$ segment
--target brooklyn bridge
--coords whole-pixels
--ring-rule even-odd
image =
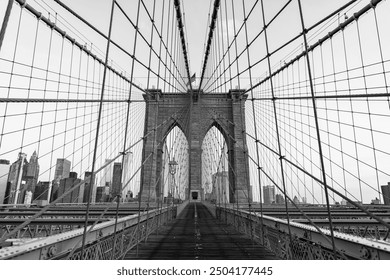
[[[7,0],[0,4],[0,259],[49,260],[195,259],[336,260],[354,259],[375,260],[390,259],[390,20],[390,2],[385,0],[345,0],[323,1],[297,0],[220,0],[198,1],[174,0],[112,0],[108,1],[42,0]]]

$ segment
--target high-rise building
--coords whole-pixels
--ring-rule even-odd
[[[105,202],[104,199],[104,187],[100,186],[101,187],[97,187],[96,190],[96,196],[95,200],[97,203],[104,202]]]
[[[26,185],[24,191],[23,189],[23,194],[28,191],[32,193],[34,193],[36,185],[38,181],[40,166],[39,168],[38,157],[36,151],[34,151],[34,152],[30,158],[30,161],[27,166],[27,173],[25,178],[26,182]]]
[[[19,153],[18,159],[11,166],[9,170],[7,181],[6,200],[6,204],[16,204],[14,203],[20,204],[24,202],[24,198],[20,195],[26,184],[26,177],[28,165],[28,161],[26,159],[27,155],[24,153]]]
[[[24,200],[24,204],[29,205],[30,205],[32,201],[32,197],[33,193],[30,191],[28,189],[25,193]]]
[[[124,156],[123,163],[122,178],[122,182],[123,186],[126,186],[126,190],[130,190],[130,183],[129,181],[131,177],[131,167],[133,155],[131,152],[129,152]]]
[[[69,160],[62,158],[58,158],[56,164],[54,179],[60,178],[60,179],[64,178],[68,178],[70,173],[71,163]]]
[[[264,204],[271,204],[276,202],[275,193],[275,186],[271,185],[266,185],[268,186],[263,186],[263,194]]]
[[[0,204],[3,204],[4,202],[5,197],[7,188],[7,183],[8,175],[10,167],[9,165],[10,163],[9,161],[4,159],[0,159]]]
[[[389,181],[387,185],[382,185],[381,187],[383,198],[383,199],[385,205],[390,205],[390,183]]]
[[[92,181],[90,177],[90,179],[87,183],[86,181],[83,185],[84,187],[83,199],[83,203],[88,203],[88,201],[94,202],[95,198],[91,199],[88,198],[93,195],[92,189],[90,192],[91,183]],[[84,176],[84,180],[87,181],[87,178],[92,176],[92,172],[86,171]]]
[[[97,203],[108,202],[109,198],[109,192],[108,194],[106,190],[107,188],[108,187],[100,186],[96,188],[96,200],[95,200]]]
[[[48,194],[50,186],[50,182],[48,181],[43,181],[38,182],[35,188],[35,192],[33,194],[33,202],[36,200],[48,200]]]
[[[285,204],[285,200],[283,195],[281,194],[276,194],[275,199],[276,204]]]
[[[111,197],[113,198],[118,195],[121,195],[122,191],[122,181],[121,183],[122,175],[122,167],[121,163],[114,162],[113,172],[112,185],[111,193]]]
[[[77,173],[75,172],[70,172],[68,178],[64,178],[60,180],[59,187],[57,195],[58,198],[68,191],[73,188],[74,189],[59,200],[59,203],[82,203],[83,201],[84,189],[84,185],[80,183],[81,179],[77,178]],[[79,186],[75,188],[74,187],[79,184],[80,184]]]
[[[57,199],[60,182],[60,180],[64,178],[68,178],[70,173],[71,162],[69,160],[62,158],[58,158],[60,159],[57,159],[54,177],[51,187],[49,189],[49,193],[50,201]]]
[[[111,187],[112,179],[112,173],[113,165],[111,164],[109,164],[104,168],[103,173],[104,174],[101,174],[100,186],[107,186]],[[106,158],[105,163],[106,164],[112,160]]]

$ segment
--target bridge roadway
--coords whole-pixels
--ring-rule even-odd
[[[230,259],[278,259],[273,253],[264,247],[254,242],[247,236],[238,232],[232,227],[222,223],[213,217],[208,209],[201,203],[192,202],[188,204],[179,216],[170,223],[162,227],[148,238],[146,242],[142,242],[138,248],[138,254],[136,248],[126,255],[124,259]]]

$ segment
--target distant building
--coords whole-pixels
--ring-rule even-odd
[[[60,182],[60,180],[62,179],[58,178],[53,180],[52,181],[49,187],[48,192],[48,197],[50,197],[49,202],[51,202],[57,199],[58,197],[58,193]]]
[[[383,199],[385,205],[390,205],[390,183],[389,181],[387,185],[382,185],[381,187],[383,198]]]
[[[21,193],[23,197],[27,191],[31,192],[32,194],[35,192],[35,188],[38,181],[40,167],[38,161],[38,156],[36,152],[34,150],[34,152],[30,158],[30,161],[27,166],[27,172],[25,178],[26,184],[24,189]]]
[[[6,196],[7,196],[6,200],[6,204],[22,204],[24,201],[24,197],[21,196],[21,190],[24,190],[26,183],[26,178],[28,165],[28,161],[26,159],[27,155],[24,153],[19,153],[18,158],[10,167],[8,175],[7,184]]]
[[[348,200],[346,205],[349,207],[355,207],[354,204],[353,204],[350,202]],[[353,201],[354,203],[358,205],[362,205],[362,202],[360,201]]]
[[[343,206],[346,206],[347,205],[347,201],[344,199],[343,198],[340,204]]]
[[[71,163],[69,160],[62,158],[58,158],[56,164],[54,179],[61,178],[59,179],[71,177],[70,176],[70,173]]]
[[[30,205],[32,201],[32,197],[33,193],[30,191],[28,189],[25,193],[24,200],[24,204],[26,205]]]
[[[62,196],[65,193],[71,189],[74,188],[74,189],[63,197],[63,198],[58,201],[60,203],[83,203],[84,185],[79,183],[81,182],[81,179],[77,178],[77,173],[75,172],[70,172],[68,178],[64,178],[60,180],[59,185],[57,196],[58,197]],[[81,185],[75,188],[74,187],[78,184]]]
[[[84,188],[83,199],[83,203],[87,203],[89,200],[89,196],[92,196],[92,190],[90,193],[91,182],[93,181],[89,180],[90,181],[86,182],[83,184]],[[92,176],[92,172],[86,171],[84,176],[84,180],[87,181],[87,178]],[[90,201],[92,202],[92,198]]]
[[[300,204],[300,202],[297,196],[294,196],[293,201],[295,204]]]
[[[112,171],[113,167],[111,163],[104,168],[103,173],[101,176],[101,180],[99,185],[102,186],[107,186],[111,187],[112,181]],[[106,164],[112,160],[106,158],[105,163]]]
[[[113,198],[118,195],[121,195],[122,191],[122,181],[121,183],[122,175],[122,164],[117,162],[114,163],[113,172],[112,182],[111,197]]]
[[[276,204],[285,204],[285,200],[283,195],[281,194],[276,194],[275,201]]]
[[[129,183],[131,176],[131,166],[133,158],[133,154],[130,152],[128,152],[124,157],[123,162],[122,179],[122,183],[124,187],[125,185],[128,190],[130,187],[130,181]]]
[[[55,173],[51,188],[49,188],[49,191],[50,201],[57,199],[60,182],[60,180],[64,178],[68,178],[70,173],[71,162],[69,160],[62,158],[58,158],[56,164]]]
[[[38,182],[35,188],[35,192],[33,194],[33,199],[32,197],[33,202],[36,200],[48,200],[48,194],[50,186],[50,182],[48,181],[43,181]]]
[[[275,194],[275,186],[271,185],[266,185],[268,186],[263,186],[263,194],[264,204],[270,204],[275,203],[276,199]]]
[[[4,159],[0,159],[0,204],[3,204],[4,202],[5,197],[7,188],[7,183],[8,175],[10,167],[10,163],[9,161]]]
[[[109,191],[107,187],[103,186],[100,186],[96,188],[96,195],[95,202],[100,203],[105,202],[109,202]]]
[[[376,199],[371,200],[371,204],[376,205],[377,205],[381,204],[379,199],[378,198],[374,198]]]
[[[253,195],[254,197],[253,190],[253,186],[251,185],[249,185],[249,195],[248,193],[249,198],[249,202],[252,203],[253,201]]]
[[[228,173],[227,171],[223,171],[221,172],[217,172],[212,175],[212,185],[211,200],[215,199],[216,202],[221,203],[229,203],[229,184]]]

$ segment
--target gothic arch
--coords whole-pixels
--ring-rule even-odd
[[[203,200],[203,192],[201,184],[201,145],[206,134],[211,127],[216,126],[221,132],[228,146],[229,174],[229,178],[233,178],[232,183],[232,192],[230,198],[230,202],[238,201],[244,203],[252,196],[248,192],[249,186],[248,159],[245,155],[246,149],[246,136],[241,132],[245,130],[245,103],[247,96],[242,90],[231,90],[227,93],[213,94],[204,94],[198,91],[180,94],[162,93],[160,89],[147,90],[148,94],[144,95],[146,106],[144,147],[143,152],[143,162],[151,155],[142,167],[141,181],[142,201],[157,201],[161,188],[157,179],[162,167],[162,144],[165,137],[176,125],[182,130],[187,139],[189,150],[189,187],[185,197],[191,198],[191,192],[198,192]],[[151,137],[147,132],[156,130],[155,137]],[[150,194],[150,199],[146,196]]]

